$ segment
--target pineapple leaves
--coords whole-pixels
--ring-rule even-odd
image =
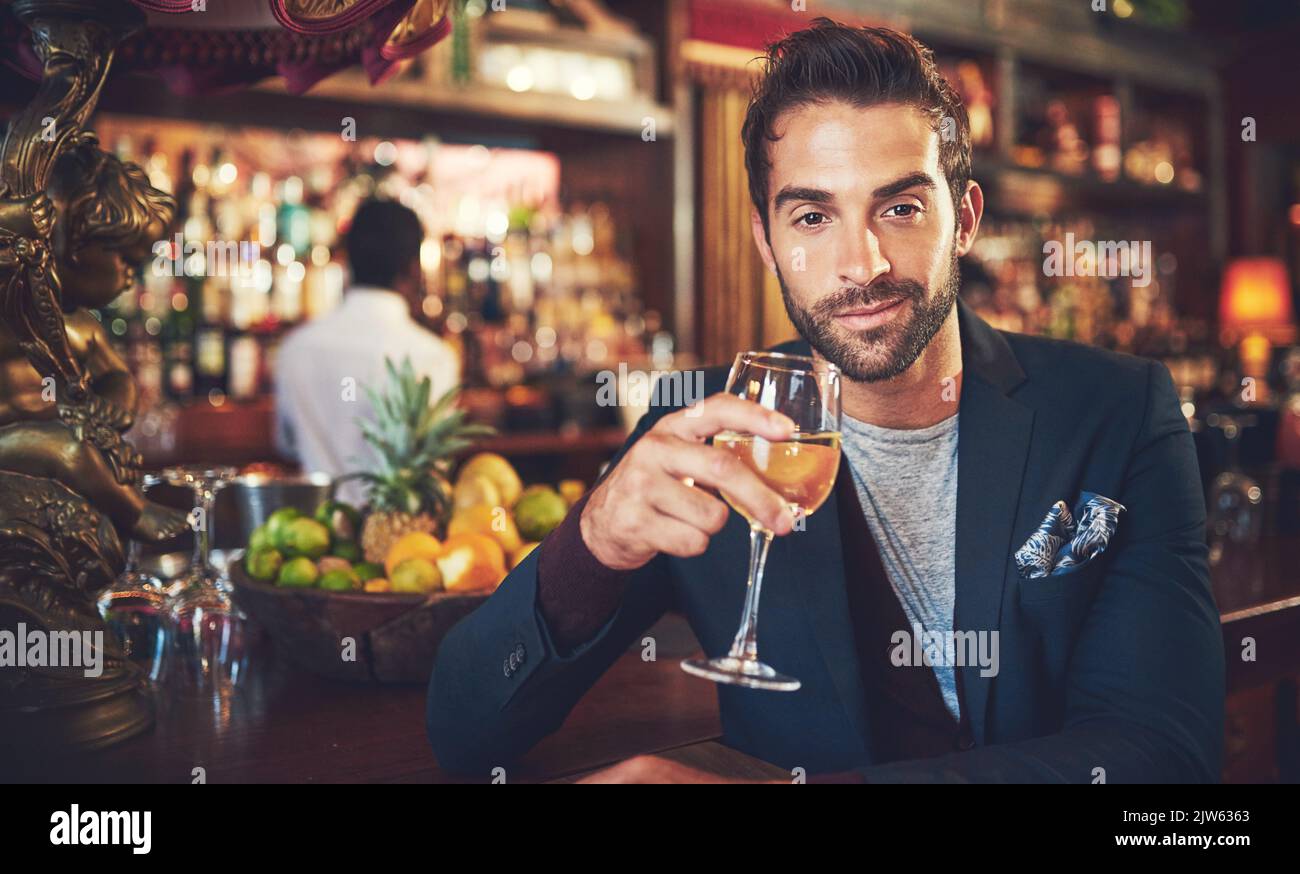
[[[364,390],[373,412],[371,419],[357,419],[363,438],[376,452],[376,468],[359,476],[370,488],[370,501],[373,508],[411,513],[440,511],[448,505],[450,489],[446,481],[452,456],[472,446],[475,438],[496,434],[496,430],[490,426],[466,423],[466,411],[455,406],[460,391],[455,387],[434,401],[430,377],[418,377],[408,356],[397,366],[391,358],[385,358],[386,381],[381,390],[367,385]]]

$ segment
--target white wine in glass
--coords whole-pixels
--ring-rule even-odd
[[[812,515],[825,501],[832,491],[840,463],[840,373],[834,365],[805,356],[753,351],[736,356],[725,391],[790,417],[796,428],[787,440],[773,441],[754,435],[725,431],[714,436],[713,445],[734,454],[785,500],[796,517]],[[773,534],[721,489],[722,497],[749,522],[751,551],[748,582],[741,623],[728,655],[710,659],[687,659],[680,664],[685,672],[718,682],[776,691],[793,691],[800,688],[800,680],[784,675],[759,660],[757,652],[757,618],[764,567]]]

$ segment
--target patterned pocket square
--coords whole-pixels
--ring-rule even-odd
[[[1056,502],[1035,531],[1015,554],[1015,560],[1021,577],[1031,579],[1041,578],[1060,573],[1071,567],[1083,564],[1105,549],[1117,526],[1119,514],[1126,508],[1114,500],[1089,492],[1081,492],[1074,515],[1063,501]]]

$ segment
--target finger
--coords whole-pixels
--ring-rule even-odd
[[[777,535],[788,533],[793,527],[793,515],[787,503],[781,495],[764,483],[760,477],[737,457],[721,447],[677,440],[665,443],[660,462],[675,480],[691,477],[697,487],[702,485],[722,490],[754,519]]]
[[[794,429],[794,422],[783,414],[767,409],[752,401],[724,393],[713,395],[697,404],[664,417],[661,421],[663,427],[675,436],[685,440],[699,441],[725,430],[762,436],[770,440],[786,440]]]
[[[709,535],[716,534],[724,526],[729,515],[729,509],[723,501],[698,488],[692,487],[673,478],[665,477],[660,485],[648,496],[651,506],[662,514],[675,518]],[[684,444],[688,446],[696,446],[699,444]]]
[[[705,531],[672,516],[660,514],[653,522],[646,533],[649,544],[656,552],[664,553],[683,558],[698,556],[708,550],[709,536]]]

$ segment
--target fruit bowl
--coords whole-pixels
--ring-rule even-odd
[[[438,645],[451,626],[480,605],[514,567],[560,523],[585,486],[575,480],[526,487],[505,456],[478,451],[460,464],[454,486],[449,476],[456,458],[493,429],[465,421],[466,410],[455,407],[456,388],[432,402],[430,377],[418,377],[409,359],[399,365],[386,361],[387,382],[381,391],[367,387],[374,415],[360,422],[362,434],[374,453],[373,466],[333,481],[309,478],[305,484],[278,480],[248,482],[244,530],[247,554],[229,565],[235,598],[266,629],[293,661],[321,675],[360,682],[419,683],[428,680]],[[357,478],[366,486],[367,505],[362,508],[334,499],[336,485]]]
[[[280,655],[318,675],[345,681],[388,684],[427,684],[439,643],[453,625],[484,602],[491,592],[438,592],[433,594],[323,590],[316,588],[283,587],[254,579],[247,573],[241,557],[228,565],[236,602],[270,634]],[[353,640],[352,661],[344,659],[345,637]]]

